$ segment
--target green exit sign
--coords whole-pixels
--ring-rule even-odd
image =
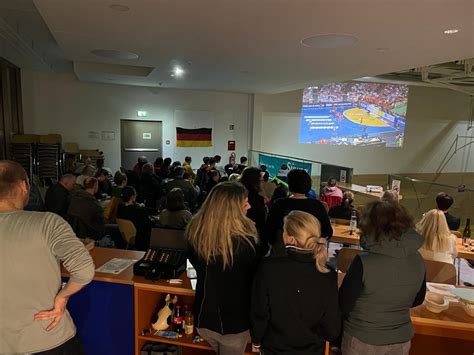
[[[148,116],[148,112],[146,111],[137,111],[137,116],[140,117],[146,117]]]

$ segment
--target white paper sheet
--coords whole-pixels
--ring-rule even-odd
[[[131,259],[113,258],[100,267],[96,269],[96,272],[106,273],[113,274],[119,274],[129,267],[131,265],[138,261],[134,259]]]
[[[449,301],[450,302],[458,302],[458,301],[454,294],[449,291],[456,288],[455,287],[454,285],[439,283],[426,282],[427,289],[428,291],[445,296]]]

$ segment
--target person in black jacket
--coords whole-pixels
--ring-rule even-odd
[[[321,236],[330,240],[333,232],[327,212],[322,203],[318,200],[308,198],[306,194],[310,191],[312,183],[311,178],[307,172],[301,169],[293,169],[288,174],[288,186],[291,194],[290,197],[277,200],[271,206],[267,219],[262,240],[262,244],[268,243],[272,245],[272,254],[277,254],[282,253],[283,249],[282,231],[284,218],[290,211],[297,210],[308,212],[318,219],[321,225]]]
[[[250,327],[249,312],[250,308],[252,283],[257,264],[257,234],[254,223],[245,215],[249,207],[246,188],[238,182],[222,182],[214,187],[200,209],[188,225],[186,232],[190,253],[189,258],[197,273],[197,285],[194,306],[195,325],[199,334],[207,340],[215,352],[222,355],[242,355],[250,339],[248,331]]]
[[[343,195],[343,199],[341,204],[339,205],[332,206],[328,213],[330,218],[334,218],[346,220],[350,220],[354,210],[356,212],[357,222],[359,219],[359,212],[354,208],[353,203],[354,199],[354,195],[351,191],[346,191]]]
[[[261,190],[261,186],[263,182],[263,178],[261,170],[255,167],[248,167],[243,170],[241,177],[239,181],[247,188],[248,192],[248,200],[251,207],[247,213],[247,217],[254,221],[259,235],[262,235],[265,224],[266,217],[267,211],[264,201],[264,197],[260,194]]]
[[[254,347],[260,348],[264,354],[292,355],[303,354],[324,354],[326,340],[331,341],[339,336],[341,323],[338,306],[337,274],[326,266],[327,257],[326,244],[326,239],[321,237],[320,224],[316,218],[308,213],[300,211],[292,211],[285,218],[283,237],[286,247],[286,256],[265,258],[258,271],[254,281],[252,297],[251,318],[251,334]]]
[[[158,176],[154,174],[154,167],[152,163],[147,163],[142,167],[142,171],[139,185],[138,194],[138,201],[144,204],[147,208],[154,209],[158,209],[158,202],[164,194],[163,190],[162,181]]]
[[[457,231],[459,229],[460,225],[460,218],[452,215],[448,213],[448,209],[451,207],[454,202],[454,201],[453,197],[443,192],[442,192],[437,195],[436,200],[437,208],[442,211],[444,212],[448,226],[451,230]]]
[[[117,218],[131,221],[135,226],[137,233],[135,240],[136,250],[145,251],[149,248],[151,232],[153,224],[145,208],[136,203],[136,192],[134,188],[130,186],[125,186],[122,191],[121,196],[123,203],[118,206],[117,214]]]
[[[69,206],[71,199],[71,192],[74,188],[75,184],[75,179],[74,175],[70,174],[63,174],[60,179],[59,182],[49,187],[46,193],[45,198],[45,203],[47,211],[55,213],[59,215],[64,218],[66,218]]]

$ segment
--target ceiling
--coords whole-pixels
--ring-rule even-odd
[[[1,0],[0,17],[4,15],[3,3],[25,5],[29,11],[16,11],[18,17],[33,17],[42,24],[42,39],[49,57],[45,60],[54,71],[65,69],[64,62],[72,62],[74,71],[78,78],[84,81],[156,87],[215,90],[240,92],[275,93],[297,89],[310,85],[370,76],[474,57],[474,0],[231,0],[34,0],[35,9],[30,0],[19,1]],[[309,36],[334,33],[355,35],[358,40],[354,46],[343,48],[312,48],[301,45],[301,40]],[[110,49],[137,53],[140,57],[135,60],[104,59],[90,53],[96,49]],[[180,65],[187,71],[183,78],[170,77],[174,64]],[[112,4],[127,5],[130,11],[117,11],[110,8]],[[452,35],[444,35],[442,30],[456,28],[461,31]]]

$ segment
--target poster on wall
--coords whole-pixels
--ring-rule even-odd
[[[212,147],[212,128],[203,128],[189,129],[178,127],[176,127],[176,147]]]
[[[302,169],[306,171],[311,177],[312,164],[299,161],[287,158],[283,158],[269,155],[265,154],[259,154],[258,165],[263,165],[267,166],[267,170],[272,178],[273,177],[277,176],[278,172],[283,164],[286,164],[290,170],[295,169]]]

